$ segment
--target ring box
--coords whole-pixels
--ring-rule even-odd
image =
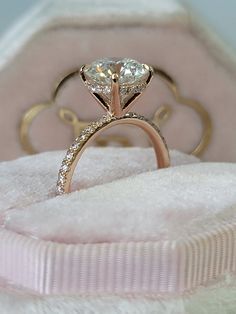
[[[104,313],[104,308],[111,306],[110,314],[119,309],[125,314],[127,308],[133,313],[141,309],[143,313],[157,312],[165,314],[173,307],[183,314],[199,308],[199,313],[207,308],[215,314],[221,314],[223,307],[235,308],[235,227],[234,216],[235,165],[230,163],[214,163],[218,161],[235,162],[236,158],[235,140],[235,62],[231,53],[211,31],[186,8],[175,1],[153,1],[131,0],[125,4],[120,1],[70,0],[66,1],[44,1],[18,22],[0,42],[0,98],[4,104],[4,113],[0,117],[0,143],[5,149],[0,151],[0,158],[6,160],[17,158],[28,153],[20,141],[20,129],[25,137],[37,151],[64,149],[70,144],[79,120],[82,124],[101,116],[102,110],[90,96],[77,78],[68,81],[59,92],[54,103],[52,95],[56,85],[63,77],[83,64],[105,56],[128,56],[161,69],[177,83],[178,97],[164,80],[155,77],[150,87],[137,103],[135,111],[152,119],[157,109],[164,105],[171,109],[171,116],[161,121],[161,128],[169,146],[189,152],[201,138],[202,126],[198,113],[185,104],[199,102],[209,114],[213,126],[211,140],[201,157],[210,163],[201,163],[192,156],[183,156],[194,164],[189,165],[179,162],[177,167],[139,174],[143,171],[153,170],[149,152],[140,148],[111,150],[91,149],[90,157],[80,166],[85,190],[65,197],[54,198],[56,175],[62,157],[59,152],[49,152],[0,163],[1,178],[0,213],[1,232],[0,251],[1,276],[6,286],[6,291],[2,287],[3,295],[10,295],[5,305],[9,312],[13,309],[12,300],[25,313],[30,302],[35,302],[49,313],[59,307],[66,312],[72,312],[75,308],[83,311],[87,307],[97,313]],[[95,145],[103,145],[111,141],[125,146],[129,144],[147,146],[146,140],[134,129],[122,130],[116,129]],[[131,242],[123,239],[118,245],[116,237],[121,235],[125,223],[129,221],[127,213],[132,222],[130,230],[143,227],[142,240],[138,231]],[[119,210],[121,220],[115,219],[109,210],[110,223],[113,217],[114,228],[106,234],[107,229],[112,227],[101,213],[105,201],[108,209]],[[68,210],[75,213],[71,220],[72,224],[82,216],[86,223],[79,221],[80,228],[63,229]],[[161,238],[146,242],[145,234],[155,222],[154,234]],[[89,225],[89,236],[75,241],[70,238],[70,231],[79,238]],[[113,297],[99,296],[97,287],[106,292],[112,292]],[[61,212],[61,224],[49,223],[54,216],[58,217]],[[145,214],[149,209],[155,214],[155,207],[159,211],[155,219]],[[164,195],[173,204],[173,208],[165,208]],[[99,238],[95,244],[90,238],[92,229]],[[99,220],[100,228],[91,227],[91,222]],[[147,200],[141,210],[135,213],[142,200]],[[81,208],[80,197],[84,198],[84,203],[90,206]],[[86,180],[102,185],[94,186],[86,185]],[[119,190],[122,196],[115,204],[115,197]],[[23,116],[28,127],[21,129]],[[130,136],[128,143],[123,139],[127,132]],[[91,167],[93,161],[105,161]],[[130,212],[134,213],[136,224],[132,219]],[[104,176],[102,170],[110,165]],[[145,215],[147,224],[139,217]],[[120,294],[128,287],[124,297]],[[141,296],[131,295],[141,291]],[[174,153],[173,162],[179,153]],[[134,173],[135,177],[124,178]],[[82,294],[88,292],[96,296]],[[89,207],[91,216],[87,216]]]
[[[71,308],[83,308],[85,302],[92,312],[102,314],[110,302],[114,308],[110,313],[115,313],[115,307],[119,308],[121,313],[134,312],[142,306],[142,313],[150,313],[159,308],[165,314],[177,299],[176,308],[181,314],[188,313],[188,308],[196,307],[212,310],[214,314],[222,314],[222,305],[225,309],[235,309],[235,279],[234,274],[236,269],[235,224],[236,165],[232,163],[202,163],[194,157],[171,151],[172,167],[155,171],[155,157],[151,149],[145,148],[88,148],[86,158],[80,160],[80,171],[75,174],[73,190],[80,186],[81,191],[64,196],[55,197],[55,179],[60,161],[63,157],[63,152],[49,152],[6,162],[0,164],[1,192],[0,223],[4,228],[0,227],[0,276],[5,282],[5,289],[1,288],[0,296],[7,295],[10,304],[0,302],[7,308],[9,314],[20,301],[22,314],[33,301],[32,308],[38,306],[43,309],[47,308],[47,302],[52,301],[47,313],[51,313],[60,307],[62,313],[72,312]],[[100,303],[101,308],[95,306],[96,302]],[[23,181],[21,173],[25,173]]]

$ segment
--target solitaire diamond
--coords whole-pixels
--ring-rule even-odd
[[[128,58],[121,59],[113,58],[105,58],[103,59],[99,59],[84,67],[83,72],[86,79],[86,83],[89,89],[94,93],[101,93],[105,94],[109,98],[111,91],[111,83],[113,74],[117,73],[119,77],[120,90],[121,96],[125,96],[132,93],[136,93],[145,89],[146,82],[150,74],[150,69],[147,65],[139,63],[135,60]]]
[[[139,97],[149,84],[153,75],[153,70],[150,66],[140,63],[135,60],[128,58],[119,59],[117,58],[104,58],[93,62],[90,64],[82,66],[80,70],[80,75],[82,80],[92,94],[105,111],[108,111],[112,116],[116,116],[118,117],[128,112],[133,105],[134,101]]]
[[[146,79],[149,74],[149,70],[145,65],[140,63],[135,60],[127,58],[122,59],[110,58],[104,58],[93,62],[84,69],[84,72],[88,79],[91,79],[94,83],[103,85],[107,85],[111,84],[111,78],[112,74],[117,73],[117,68],[119,72],[119,79],[120,85],[126,84],[130,85],[136,83],[141,80]]]

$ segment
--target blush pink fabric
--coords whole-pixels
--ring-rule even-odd
[[[234,274],[236,265],[235,254],[236,222],[235,218],[236,190],[236,164],[199,163],[198,159],[175,152],[171,152],[172,168],[155,171],[155,158],[150,149],[97,149],[90,148],[81,163],[80,173],[75,174],[74,190],[79,181],[84,183],[81,191],[55,198],[55,180],[62,153],[47,153],[0,164],[1,189],[0,270],[0,276],[9,283],[40,294],[53,295],[98,295],[115,294],[120,295],[165,296],[182,295],[218,279],[229,273]]]
[[[86,295],[91,294],[95,295],[104,294],[117,294],[122,295],[127,294],[153,296],[164,294],[178,295],[193,290],[200,286],[207,284],[228,272],[236,272],[235,254],[236,224],[230,224],[199,236],[189,238],[181,242],[166,241],[142,242],[129,242],[107,243],[67,245],[36,240],[5,230],[0,230],[0,275],[6,280],[18,285],[42,294]]]

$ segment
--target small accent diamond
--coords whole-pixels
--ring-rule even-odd
[[[66,156],[66,160],[71,161],[72,160],[74,155],[72,154],[74,153],[68,152],[67,152]]]
[[[69,170],[69,166],[67,164],[63,164],[65,165],[62,165],[61,170],[63,173],[68,171]]]
[[[83,141],[87,139],[88,137],[88,135],[86,134],[81,134],[79,138],[80,141]]]
[[[64,185],[65,181],[65,177],[61,176],[59,176],[57,183],[59,185]]]
[[[88,132],[86,133],[92,134],[95,130],[95,128],[91,125],[88,126],[86,131]]]
[[[60,185],[57,185],[57,191],[59,195],[60,193],[60,195],[64,193],[64,187]]]
[[[71,145],[70,149],[73,151],[75,151],[79,148],[80,144],[76,142],[75,142]]]

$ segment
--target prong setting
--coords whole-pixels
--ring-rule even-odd
[[[153,73],[152,69],[148,65],[139,63],[132,59],[125,58],[123,59],[106,58],[95,61],[89,65],[85,65],[81,68],[80,73],[81,79],[88,88],[90,92],[104,109],[105,110],[116,116],[120,116],[128,112],[133,105],[134,100],[136,100],[146,88],[150,81]]]

